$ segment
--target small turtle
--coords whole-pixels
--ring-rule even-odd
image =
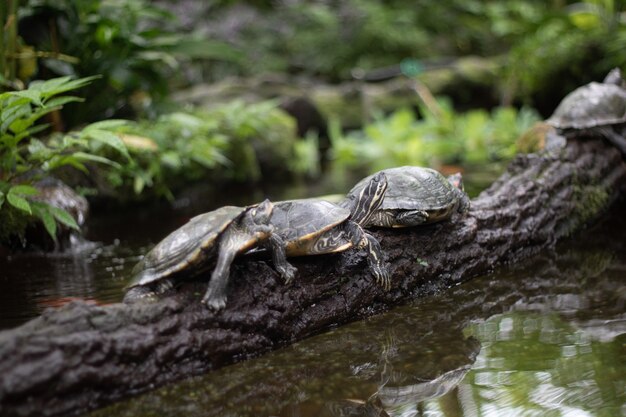
[[[246,207],[227,206],[197,216],[159,242],[134,268],[135,277],[129,285],[129,290],[125,297],[126,302],[163,292],[172,287],[174,283],[172,279],[181,275],[191,276],[200,274],[210,268],[213,264],[210,260],[218,257],[208,288],[202,300],[208,307],[218,311],[225,306],[226,298],[225,291],[229,276],[230,266],[235,256],[254,247],[265,245],[272,251],[275,267],[283,278],[288,282],[294,277],[295,269],[285,260],[284,243],[279,236],[272,233],[273,227],[268,224],[274,207],[268,199],[260,204]]]
[[[368,221],[370,217],[383,201],[387,185],[386,176],[382,173],[372,177],[349,207],[342,207],[336,204],[320,199],[308,199],[284,201],[275,203],[275,208],[269,223],[275,227],[275,234],[279,235],[285,243],[285,249],[287,256],[299,256],[325,254],[340,252],[353,247],[358,247],[366,249],[368,262],[377,282],[386,289],[390,289],[390,274],[387,266],[384,262],[379,242],[372,236],[364,231],[360,225]]]
[[[387,191],[383,202],[366,223],[362,223],[364,227],[374,226],[394,228],[414,226],[435,222],[450,218],[455,212],[464,213],[468,211],[470,204],[469,198],[464,192],[460,173],[453,175],[447,179],[434,169],[411,166],[404,166],[380,171],[386,175],[388,183]],[[352,190],[348,193],[345,202],[341,205],[350,205],[361,194],[371,179],[377,174],[365,178],[355,185]]]
[[[619,69],[615,67],[605,78],[602,83],[592,82],[575,90],[566,96],[557,107],[552,115],[546,122],[560,131],[566,138],[597,133],[603,136],[621,151],[626,156],[626,139],[614,131],[614,127],[621,124],[626,123],[626,88]]]

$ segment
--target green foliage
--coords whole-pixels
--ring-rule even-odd
[[[555,81],[564,73],[575,74],[586,83],[594,74],[596,79],[606,74],[610,68],[626,66],[626,21],[620,18],[619,9],[625,6],[613,1],[594,1],[590,0],[578,4],[574,7],[549,14],[545,14],[535,27],[525,31],[523,37],[517,37],[506,58],[503,74],[503,80],[509,95],[516,95],[527,100],[531,95],[546,89],[553,89]],[[557,93],[563,95],[580,84],[575,82],[570,85],[565,85],[564,90]]]
[[[29,223],[35,219],[40,220],[52,238],[56,240],[57,222],[74,229],[78,229],[76,222],[67,212],[35,199],[39,192],[32,184],[63,166],[70,166],[87,172],[84,161],[95,161],[114,164],[106,159],[89,152],[91,144],[101,142],[121,151],[115,144],[93,134],[94,128],[89,126],[76,136],[64,136],[44,142],[33,136],[47,129],[48,125],[37,122],[43,117],[62,108],[64,104],[82,100],[77,97],[62,95],[67,92],[84,86],[97,77],[90,77],[73,80],[68,76],[44,81],[33,82],[27,90],[11,91],[0,94],[0,222],[3,226],[0,236],[0,241],[4,241],[12,235],[21,236]]]
[[[278,2],[269,8],[248,6],[248,13],[254,17],[234,29],[224,30],[225,38],[235,43],[246,55],[245,65],[239,69],[245,74],[272,71],[294,72],[320,75],[331,80],[349,80],[354,68],[368,70],[397,65],[406,58],[417,59],[426,66],[449,62],[449,58],[470,55],[496,58],[502,65],[500,82],[507,104],[518,98],[526,100],[550,87],[559,97],[584,82],[600,78],[613,67],[626,65],[626,40],[625,2],[616,0],[588,0],[583,2],[526,0],[499,1],[495,0],[425,0],[417,2],[406,0],[349,0],[340,2],[316,1],[300,1]],[[222,4],[222,13],[227,14],[229,23],[236,22],[243,6],[238,1],[236,6]],[[215,18],[215,9],[211,8],[207,14],[197,19],[208,19],[215,26],[221,26],[220,17]],[[561,91],[556,81],[562,78],[562,73],[570,77],[573,83]]]
[[[301,141],[297,139],[295,121],[272,102],[245,104],[239,100],[207,110],[181,111],[163,115],[154,120],[105,125],[96,123],[80,132],[83,136],[95,126],[95,130],[107,132],[111,139],[115,136],[128,150],[128,156],[121,152],[112,152],[111,148],[118,149],[111,143],[97,153],[117,162],[116,167],[108,167],[100,172],[109,190],[97,190],[101,194],[108,194],[122,200],[147,198],[151,196],[172,197],[171,190],[177,188],[183,184],[203,179],[256,182],[262,178],[267,179],[286,173],[295,174],[316,172],[318,158],[316,141],[309,139]]]
[[[382,117],[367,125],[361,130],[343,134],[336,123],[332,123],[330,131],[333,156],[339,164],[354,167],[369,167],[373,170],[402,165],[421,165],[430,166],[446,163],[480,164],[493,161],[510,159],[516,152],[515,142],[520,133],[526,130],[540,118],[533,111],[526,109],[518,111],[512,108],[497,108],[490,113],[483,110],[475,110],[460,114],[455,113],[449,104],[440,101],[440,113],[437,117],[423,108],[424,119],[417,119],[413,111],[407,109],[399,110],[387,117]]]
[[[194,59],[236,61],[240,59],[239,53],[226,43],[206,39],[198,35],[183,33],[177,23],[174,15],[146,0],[28,0],[19,11],[20,24],[24,29],[20,34],[26,43],[36,48],[22,59],[36,59],[36,65],[29,76],[47,77],[51,74],[81,77],[102,73],[102,78],[92,83],[86,92],[87,97],[98,96],[98,100],[90,100],[80,107],[64,115],[71,125],[111,117],[111,115],[126,115],[138,112],[152,112],[152,107],[167,95],[172,79],[176,79],[186,65]]]

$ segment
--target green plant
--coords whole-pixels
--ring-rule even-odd
[[[515,142],[517,137],[539,119],[538,115],[529,109],[497,108],[490,113],[483,110],[474,110],[464,113],[456,113],[448,102],[439,100],[440,113],[436,116],[422,107],[423,119],[418,119],[412,110],[402,109],[366,125],[361,130],[343,134],[336,123],[331,123],[330,133],[333,155],[338,164],[355,167],[368,165],[373,170],[402,165],[437,165],[443,163],[457,163],[476,164],[509,159],[516,153]]]
[[[41,118],[60,109],[66,104],[83,100],[77,97],[62,94],[83,87],[97,77],[91,77],[73,80],[69,76],[44,81],[34,82],[25,90],[0,93],[0,222],[3,226],[0,232],[0,242],[12,235],[23,235],[25,227],[35,219],[40,220],[52,238],[56,240],[57,222],[74,229],[79,229],[73,217],[63,210],[35,199],[38,191],[33,185],[39,180],[63,167],[69,166],[86,171],[85,162],[95,162],[117,165],[107,159],[92,153],[89,147],[101,144],[112,147],[123,154],[127,155],[124,145],[117,137],[111,137],[109,133],[102,131],[97,125],[87,126],[79,135],[64,135],[55,140],[42,141],[34,137],[50,127],[47,123],[38,123]]]
[[[613,67],[626,65],[625,54],[626,24],[621,16],[624,9],[623,2],[608,0],[586,0],[566,9],[560,9],[552,13],[544,14],[538,25],[532,31],[525,31],[525,36],[517,37],[505,58],[502,81],[506,96],[516,96],[529,103],[533,95],[563,97],[568,92],[591,79],[600,79]],[[544,91],[548,92],[544,95],[540,94]]]
[[[18,13],[21,42],[31,48],[8,58],[21,64],[29,60],[35,60],[35,66],[28,76],[42,79],[63,75],[79,77],[101,74],[101,78],[93,82],[85,91],[87,97],[97,96],[98,100],[89,100],[79,108],[63,115],[68,126],[106,118],[143,114],[154,116],[156,106],[166,97],[173,82],[184,82],[183,69],[193,60],[215,60],[236,61],[240,59],[239,52],[227,44],[183,31],[177,23],[176,16],[150,1],[142,0],[27,0],[21,6]]]
[[[95,171],[109,189],[98,189],[97,193],[123,200],[144,199],[152,196],[172,198],[172,191],[187,183],[209,178],[213,181],[253,182],[278,176],[285,173],[314,175],[317,171],[317,141],[313,138],[297,139],[295,121],[272,101],[248,104],[238,100],[208,109],[196,109],[164,114],[153,120],[143,120],[108,126],[109,133],[119,138],[126,146],[130,156],[128,160],[110,147],[93,149],[97,154],[118,162],[117,166]]]

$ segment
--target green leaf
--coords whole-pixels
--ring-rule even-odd
[[[51,125],[47,123],[43,123],[45,124],[39,124],[31,127],[27,129],[19,134],[15,135],[13,142],[15,144],[19,143],[23,138],[29,137],[46,129]],[[30,139],[33,140],[35,139]]]
[[[130,156],[128,150],[123,142],[118,135],[109,131],[93,128],[83,130],[83,134],[94,140],[104,144],[116,150],[130,160]]]
[[[45,203],[33,203],[33,209],[35,216],[39,218],[42,222],[46,230],[56,243],[57,237],[57,227],[56,222],[53,216],[50,211],[51,206]]]
[[[73,217],[66,211],[62,209],[53,206],[49,206],[49,209],[53,216],[61,223],[75,230],[80,230],[80,228]]]
[[[136,195],[141,194],[141,193],[143,190],[145,185],[145,181],[141,176],[137,175],[134,179],[134,191]]]
[[[40,92],[27,89],[28,90],[16,91],[11,92],[11,95],[28,99],[30,101],[39,106],[43,105],[42,101],[42,97]]]
[[[39,189],[38,191],[35,187],[28,185],[16,185],[18,186],[14,186],[9,190],[9,194],[15,194],[27,196],[28,195],[35,195],[39,194]]]
[[[7,201],[14,207],[26,212],[31,215],[32,213],[31,207],[27,200],[20,196],[11,192],[11,189],[6,196]]]
[[[129,124],[129,120],[121,119],[109,119],[92,123],[86,126],[84,130],[88,131],[92,129],[98,129],[105,130],[115,128]]]
[[[81,160],[97,162],[106,164],[117,168],[121,168],[120,164],[107,158],[83,152],[76,152],[71,155],[77,159]]]
[[[82,102],[86,101],[82,98],[74,96],[63,96],[59,97],[55,97],[47,101],[45,104],[46,107],[60,107],[68,103],[73,102]]]
[[[182,167],[182,163],[181,156],[177,152],[173,151],[167,151],[162,154],[160,159],[163,164],[176,170],[180,169]]]
[[[48,161],[42,166],[45,170],[49,172],[64,166],[72,166],[81,171],[87,174],[90,173],[80,160],[73,155],[55,155]]]
[[[10,130],[16,134],[21,133],[29,128],[40,118],[47,114],[60,109],[60,107],[49,107],[40,109],[34,112],[28,117],[24,119],[20,119],[15,121],[9,126]]]
[[[0,120],[3,122],[0,126],[0,132],[4,133],[8,130],[9,126],[21,118],[29,116],[32,112],[29,104],[22,104],[24,105],[17,106],[4,110],[0,112]]]
[[[88,84],[95,79],[101,78],[101,76],[97,75],[73,80],[72,81],[70,76],[61,77],[48,80],[41,82],[34,82],[29,85],[29,90],[39,91],[44,100],[58,94],[72,90],[75,90]]]
[[[5,196],[3,192],[1,190],[0,192],[0,209],[1,209],[3,205],[5,200]]]

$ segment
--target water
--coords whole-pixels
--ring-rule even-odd
[[[291,417],[371,416],[626,416],[626,234],[625,203],[610,212],[605,221],[531,260],[488,276],[478,278],[412,305],[399,307],[379,316],[340,327],[263,356],[217,370],[206,375],[171,384],[86,414],[90,416],[268,416]],[[61,304],[75,296],[103,303],[119,301],[128,273],[140,254],[167,231],[173,230],[199,210],[191,198],[174,211],[158,208],[99,216],[90,223],[87,238],[100,242],[70,255],[21,255],[0,261],[0,271],[9,271],[10,279],[0,277],[0,326],[12,327],[38,314],[44,308]],[[259,199],[256,194],[244,198]]]

